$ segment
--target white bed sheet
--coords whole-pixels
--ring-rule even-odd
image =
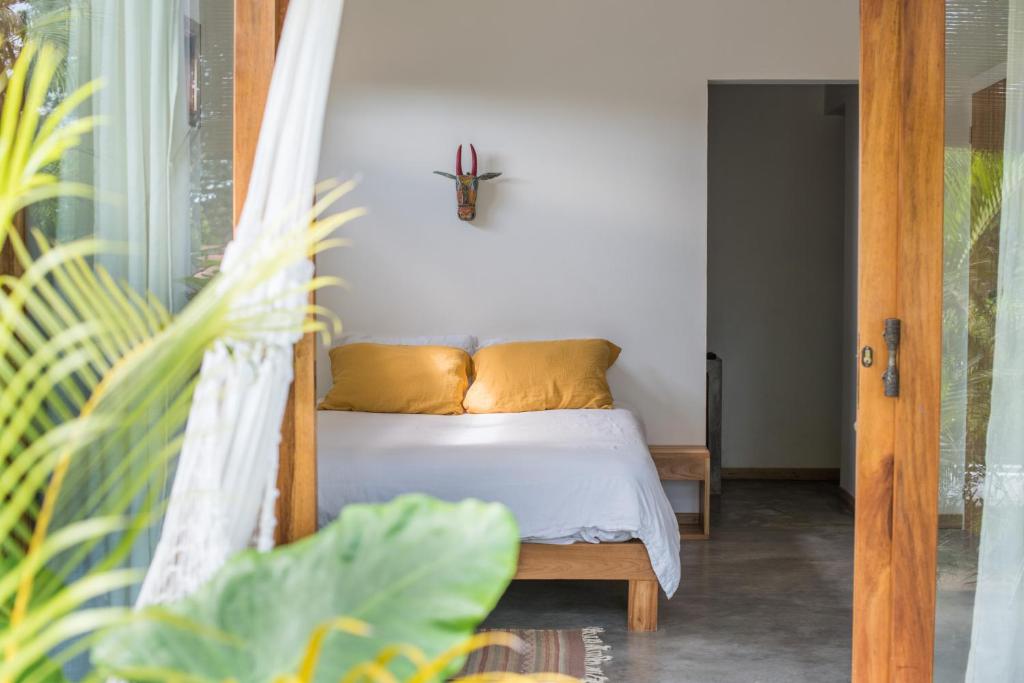
[[[318,411],[318,510],[321,525],[336,517],[346,504],[386,502],[401,494],[417,492],[452,501],[473,498],[504,503],[516,517],[523,541],[550,543],[617,541],[638,538],[645,544],[661,586],[670,597],[680,580],[680,548],[677,522],[649,454],[641,424],[631,411],[619,408],[611,410],[562,410],[507,414],[444,416],[382,414],[336,411]]]

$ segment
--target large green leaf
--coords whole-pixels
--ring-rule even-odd
[[[185,600],[162,609],[143,612],[139,623],[118,627],[103,635],[93,653],[93,662],[100,670],[134,680],[165,680],[170,670],[202,680],[272,681],[278,675],[296,671],[313,629],[339,617],[352,617],[367,622],[373,630],[367,638],[335,633],[326,640],[317,669],[316,681],[335,681],[353,666],[373,658],[385,645],[412,644],[431,657],[464,640],[493,608],[514,574],[518,552],[518,530],[512,515],[501,505],[469,501],[452,504],[417,495],[401,497],[386,505],[349,505],[335,522],[307,540],[264,554],[249,551],[232,559],[207,585]],[[409,674],[413,667],[398,661],[391,668],[399,677]]]

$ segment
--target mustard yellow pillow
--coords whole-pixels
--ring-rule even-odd
[[[613,400],[606,378],[606,370],[616,361],[621,349],[605,339],[505,343],[483,348],[474,355],[473,362],[476,377],[463,402],[465,410],[470,413],[504,413],[576,408],[612,408]]]
[[[468,384],[472,360],[463,349],[439,346],[414,346],[356,343],[336,347],[329,352],[334,384],[319,407],[324,410],[356,411],[386,413],[420,413],[446,415],[463,413],[462,403]]]

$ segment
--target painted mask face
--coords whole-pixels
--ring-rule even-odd
[[[455,180],[456,184],[456,192],[458,207],[458,216],[460,220],[471,221],[475,218],[478,189],[480,181],[488,180],[498,177],[502,173],[487,173],[477,176],[478,162],[475,146],[470,145],[472,160],[471,172],[467,174],[463,172],[462,161],[462,145],[458,147],[456,158],[456,171],[455,175],[437,170],[433,173]]]

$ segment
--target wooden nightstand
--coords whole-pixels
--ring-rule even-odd
[[[710,536],[710,489],[711,471],[709,450],[704,446],[652,445],[649,449],[658,471],[660,479],[664,481],[699,481],[701,508],[700,513],[677,513],[681,538],[685,540],[707,540]]]

